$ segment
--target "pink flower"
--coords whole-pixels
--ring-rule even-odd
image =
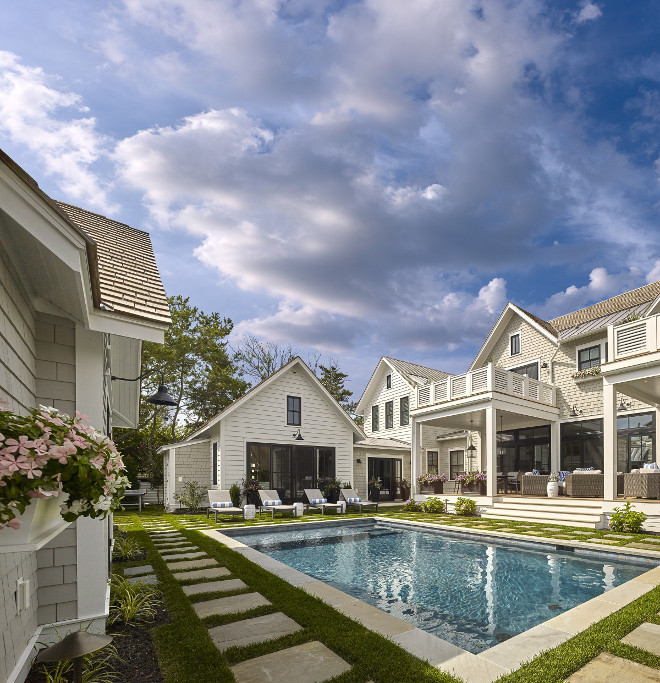
[[[25,456],[21,455],[16,461],[16,463],[20,469],[26,473],[29,479],[33,479],[37,476],[41,476],[42,471],[38,469],[39,465],[34,458],[29,458]]]
[[[34,441],[29,440],[28,436],[20,435],[18,441],[14,439],[7,439],[5,442],[5,453],[15,453],[17,450],[20,455],[25,456],[29,455],[30,449],[34,447]]]
[[[13,518],[15,519],[9,520],[5,525],[11,528],[16,529],[20,528],[21,521],[19,519]]]
[[[19,471],[20,467],[17,463],[16,458],[13,454],[5,453],[0,459],[0,468],[4,469],[9,476],[15,472]]]
[[[77,451],[76,447],[66,438],[63,445],[54,445],[49,448],[49,454],[50,458],[58,460],[61,464],[67,464],[69,456],[74,455]]]

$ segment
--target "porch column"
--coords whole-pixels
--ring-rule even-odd
[[[654,442],[655,452],[655,461],[657,465],[660,465],[660,412],[660,408],[656,408],[655,411],[656,437]]]
[[[560,456],[560,424],[558,420],[550,423],[551,450],[550,453],[550,466],[551,472],[557,472],[561,469]]]
[[[485,445],[487,476],[487,487],[486,492],[487,496],[497,496],[497,490],[496,454],[497,442],[497,411],[492,405],[485,408]]]
[[[604,500],[617,500],[617,443],[616,439],[617,427],[617,416],[616,393],[615,385],[608,382],[607,378],[603,378],[603,450]]]
[[[421,424],[416,421],[415,417],[412,417],[411,442],[411,486],[412,496],[413,500],[417,491],[417,478],[421,473],[420,451],[421,439]]]

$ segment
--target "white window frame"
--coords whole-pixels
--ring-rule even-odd
[[[515,364],[517,365],[507,367],[506,370],[512,372],[521,367],[531,365],[535,363],[537,364],[537,368],[539,380],[540,382],[540,372],[541,366],[540,358],[535,359],[531,359],[526,362]]]
[[[607,340],[603,339],[604,340],[592,342],[576,346],[575,351],[575,372],[579,371],[579,351],[596,346],[600,346],[600,359],[601,367],[605,360],[605,347]]]
[[[520,329],[516,331],[509,334],[509,345],[508,349],[510,357],[519,356],[522,352],[522,335]],[[519,349],[518,353],[514,354],[512,352],[512,347],[511,342],[513,337],[519,336]]]

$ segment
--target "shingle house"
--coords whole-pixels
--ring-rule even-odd
[[[418,389],[450,378],[450,373],[388,357],[381,357],[356,407],[356,413],[363,416],[366,438],[354,444],[354,483],[365,491],[369,480],[374,476],[382,481],[381,498],[393,500],[401,495],[400,480],[411,481],[411,453],[412,427],[411,412],[417,408]],[[419,451],[421,472],[445,472],[452,477],[468,468],[467,433],[463,430],[445,429],[428,426],[422,430]]]
[[[53,201],[40,189],[36,182],[6,155],[0,151],[0,395],[4,408],[23,415],[40,404],[52,406],[71,415],[78,409],[97,430],[109,434],[114,426],[135,427],[138,417],[139,383],[112,382],[110,376],[137,377],[140,373],[141,341],[161,342],[171,318],[148,234],[79,208]],[[10,528],[0,529],[0,681],[24,681],[35,642],[47,642],[56,628],[60,636],[79,628],[104,629],[108,606],[109,544],[112,520],[81,518],[71,524],[60,521],[45,535],[20,544],[13,543]]]
[[[545,473],[593,467],[604,474],[603,499],[615,501],[621,480],[616,473],[626,473],[658,460],[658,443],[660,388],[660,282],[656,282],[546,322],[510,302],[504,309],[467,372],[417,388],[416,409],[411,411],[413,430],[413,453],[422,441],[423,430],[430,427],[453,429],[474,429],[480,433],[481,444],[479,469],[488,471],[487,496],[497,495],[496,472],[535,471]],[[413,474],[424,470],[423,458],[419,452],[412,465]]]
[[[348,414],[329,393],[303,361],[296,357],[180,442],[161,447],[164,459],[165,505],[169,510],[177,507],[175,495],[180,493],[185,482],[194,480],[207,489],[215,488],[227,490],[235,483],[239,484],[246,478],[257,478],[264,489],[277,489],[283,502],[301,501],[304,488],[316,488],[319,478],[335,477],[344,482],[353,482],[353,443],[364,438],[364,434]]]

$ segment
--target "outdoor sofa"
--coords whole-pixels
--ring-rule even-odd
[[[624,497],[654,499],[660,499],[660,469],[656,468],[645,468],[632,471],[623,475],[624,483]]]
[[[243,516],[244,512],[242,508],[234,506],[229,491],[225,490],[213,489],[207,491],[209,502],[209,506],[207,509],[207,520],[209,517],[211,512],[213,512],[215,516],[215,521],[217,522],[218,514],[223,515],[234,515],[239,514]]]
[[[346,507],[358,507],[358,511],[362,512],[363,507],[375,507],[375,510],[378,511],[379,502],[363,501],[362,499],[353,489],[340,489],[340,498],[346,503]]]

